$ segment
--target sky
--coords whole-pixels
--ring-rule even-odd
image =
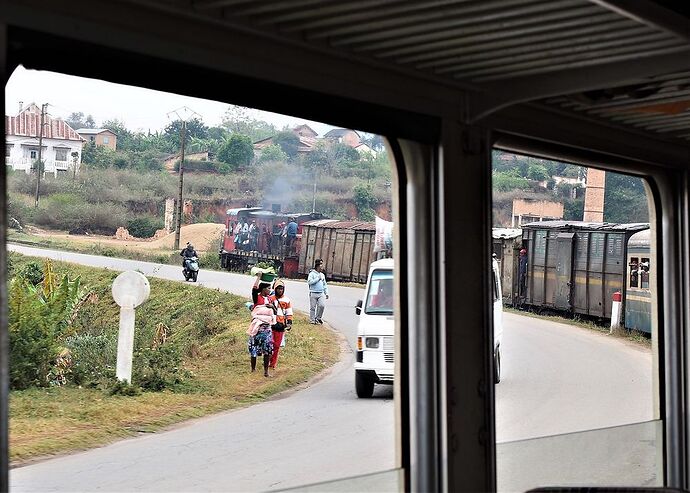
[[[200,115],[207,126],[218,126],[229,104],[107,82],[46,71],[28,70],[20,66],[15,71],[10,78],[5,89],[6,112],[11,115],[17,115],[20,100],[25,106],[32,102],[38,104],[49,103],[48,112],[51,116],[65,118],[74,112],[83,112],[85,116],[91,114],[97,125],[108,119],[117,119],[124,122],[129,130],[153,131],[161,130],[176,118],[172,111],[186,106]],[[266,121],[281,129],[285,126],[293,127],[305,123],[321,135],[335,127],[324,124],[293,117],[257,110],[249,110],[248,115],[254,119]]]

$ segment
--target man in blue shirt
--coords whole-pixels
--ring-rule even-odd
[[[286,234],[287,238],[286,238],[288,254],[294,254],[293,249],[295,242],[298,230],[298,226],[294,218],[291,218],[289,223],[287,225],[286,230]]]
[[[308,282],[310,301],[310,324],[323,324],[322,316],[325,308],[325,300],[329,299],[327,284],[323,270],[323,260],[317,259],[314,264],[314,268],[309,272],[307,282]]]

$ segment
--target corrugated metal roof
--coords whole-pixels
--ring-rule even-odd
[[[506,239],[520,237],[522,234],[522,230],[515,228],[492,228],[492,237],[495,239]]]
[[[670,11],[661,7],[603,0],[218,0],[148,0],[166,7],[185,10],[190,14],[269,37],[312,50],[316,49],[336,57],[359,61],[460,89],[481,97],[508,98],[507,104],[530,101],[630,128],[650,132],[656,137],[676,142],[690,142],[690,29],[685,18],[665,19]],[[568,91],[562,83],[570,78],[563,72],[596,74],[600,69],[616,74],[615,64],[631,66],[646,63],[652,75],[613,77],[614,85],[627,84],[611,91],[607,81],[595,86],[595,91]],[[479,119],[496,108],[489,105],[476,111]],[[513,94],[517,81],[528,90]],[[653,68],[655,61],[663,56],[668,63]],[[545,97],[573,93],[577,96],[551,99]],[[663,14],[643,15],[662,8]]]
[[[630,223],[624,224],[604,222],[603,223],[579,221],[569,221],[556,220],[552,221],[547,221],[535,222],[521,225],[523,229],[543,229],[566,230],[586,230],[609,231],[641,231],[649,228],[649,223]]]
[[[332,220],[319,220],[304,222],[302,226],[316,226],[331,229],[346,229],[359,230],[374,231],[376,230],[376,226],[374,222],[350,221],[340,221],[330,219]]]

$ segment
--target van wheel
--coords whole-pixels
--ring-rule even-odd
[[[500,346],[496,348],[494,356],[494,383],[497,384],[500,382],[501,378],[501,365]]]
[[[373,394],[374,388],[374,381],[368,376],[359,372],[356,372],[355,377],[355,381],[356,393],[359,398],[371,398]]]

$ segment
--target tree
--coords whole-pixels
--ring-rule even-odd
[[[291,161],[298,156],[298,150],[300,143],[300,139],[296,134],[288,130],[279,132],[273,136],[272,140],[274,145],[278,145]]]
[[[257,120],[249,116],[248,109],[244,107],[235,105],[230,105],[222,118],[222,125],[229,133],[237,133],[249,136],[253,142],[264,139],[276,134],[277,130],[275,126],[262,120]]]
[[[111,131],[117,136],[117,148],[120,150],[141,150],[136,148],[137,141],[134,137],[133,133],[126,128],[124,122],[116,119],[111,119],[103,122],[102,127]]]
[[[640,178],[618,173],[606,172],[605,182],[604,220],[610,222],[626,223],[637,222],[648,222],[649,218],[648,201],[644,181]]]
[[[282,150],[279,146],[275,145],[269,145],[261,150],[261,153],[259,157],[259,162],[285,162],[288,160],[288,156]]]
[[[84,120],[84,112],[72,112],[64,121],[71,127],[76,130],[82,128],[86,127]]]
[[[373,187],[369,184],[358,184],[353,189],[353,200],[357,209],[359,218],[365,220],[373,220],[375,215],[373,208],[377,205],[377,200],[373,192]]]
[[[88,115],[84,123],[86,128],[95,128],[95,122],[92,116],[93,115]]]
[[[254,156],[252,140],[247,136],[238,134],[233,134],[230,137],[220,149],[218,153],[218,159],[223,162],[235,167],[244,166],[249,165]]]
[[[116,153],[109,148],[104,146],[98,146],[91,142],[83,147],[82,152],[82,162],[87,165],[97,168],[107,168],[112,166],[116,157]]]
[[[188,140],[191,137],[202,139],[207,138],[208,132],[208,127],[198,118],[193,118],[186,123],[186,136]],[[181,142],[180,138],[183,122],[180,120],[175,120],[168,125],[164,130],[164,134],[166,138],[172,145],[175,149],[179,149]]]

